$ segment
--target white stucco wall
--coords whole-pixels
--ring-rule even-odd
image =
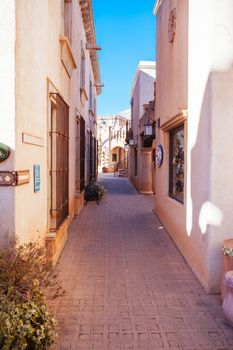
[[[101,167],[106,166],[112,166],[111,155],[111,151],[116,147],[120,147],[124,150],[126,135],[126,124],[130,119],[130,109],[120,112],[113,116],[98,116],[98,130],[97,134],[99,142],[99,146],[102,146],[101,153],[102,155],[100,160],[101,164],[100,165]],[[110,148],[109,136],[109,126],[110,128],[112,137],[111,142],[111,147]],[[116,137],[118,132],[118,138]],[[103,156],[103,152],[106,154]]]
[[[233,125],[233,110],[232,106],[233,94],[233,71],[232,67],[233,55],[233,25],[232,21],[233,11],[233,3],[229,0],[225,0],[220,3],[216,0],[210,1],[190,1],[189,8],[189,114],[190,125],[189,146],[191,164],[189,166],[191,177],[189,186],[190,202],[187,212],[189,227],[198,232],[208,244],[208,259],[207,263],[208,277],[206,283],[209,289],[214,291],[219,289],[221,265],[221,243],[224,239],[232,238],[233,226],[231,208],[233,204],[233,187],[231,178],[233,159],[233,155],[231,151],[233,144],[231,133]],[[198,28],[195,24],[199,22]]]
[[[9,158],[3,162],[0,163],[0,171],[14,171],[15,141],[15,51],[16,29],[15,6],[15,0],[2,0],[0,3],[0,43],[1,41],[0,50],[0,88],[1,92],[0,97],[0,142],[8,145],[11,149],[11,154]],[[0,187],[0,236],[6,233],[10,234],[15,232],[14,207],[14,189],[11,187]]]
[[[133,133],[134,138],[136,143],[139,142],[139,121],[142,116],[144,112],[143,105],[148,103],[154,99],[154,83],[156,74],[155,67],[155,62],[141,61],[138,66],[133,85],[131,93],[131,101],[133,101],[133,106],[131,110],[131,126]],[[135,160],[135,152],[133,148],[129,148],[129,176],[131,180],[137,187],[137,179],[139,178],[140,166],[138,166],[138,172],[135,179],[135,166],[134,168]],[[137,155],[138,161],[138,165],[140,161],[139,158],[139,151]]]

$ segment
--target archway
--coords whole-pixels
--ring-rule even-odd
[[[119,146],[115,146],[117,147],[112,148],[110,154],[110,164],[111,164],[117,168],[115,169],[123,168],[127,168],[127,153],[125,149]]]

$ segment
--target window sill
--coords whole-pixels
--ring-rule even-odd
[[[172,203],[178,207],[183,208],[184,207],[184,203],[170,196],[166,196],[166,199],[170,201]]]

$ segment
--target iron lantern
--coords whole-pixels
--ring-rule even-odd
[[[129,141],[129,146],[134,146],[135,143],[133,138],[132,137]]]
[[[148,120],[144,125],[144,136],[152,136],[153,134],[153,124],[148,118]]]

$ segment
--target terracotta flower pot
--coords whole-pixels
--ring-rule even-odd
[[[228,323],[232,326],[233,326],[233,271],[229,271],[225,274],[224,278],[225,288],[226,286],[225,294],[223,302],[223,311],[226,319]]]
[[[223,241],[222,246],[222,264],[221,283],[221,288],[222,300],[224,299],[226,292],[226,286],[224,280],[226,272],[233,270],[233,239],[231,239]]]

